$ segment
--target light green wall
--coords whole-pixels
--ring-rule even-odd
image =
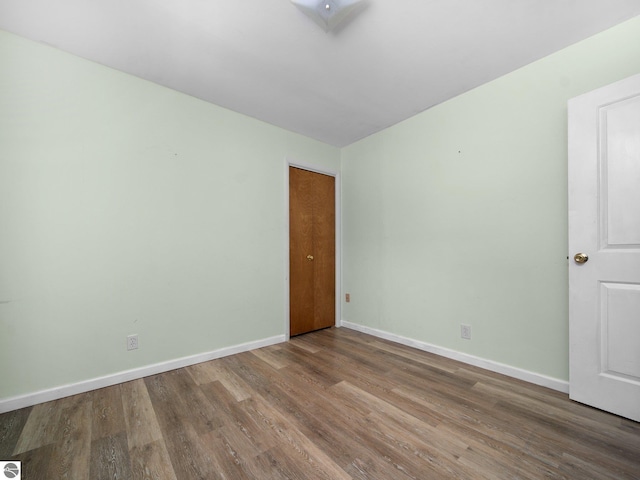
[[[336,170],[340,167],[340,150],[207,103],[0,31],[0,398],[6,398],[284,333],[284,157]],[[563,379],[568,377],[566,221],[566,99],[640,71],[640,17],[619,26],[472,91],[342,150],[343,238],[343,284],[353,301],[343,305],[343,319]],[[139,333],[141,349],[125,352],[125,336]],[[473,341],[458,339],[461,322],[473,325]]]
[[[458,97],[342,150],[343,224],[343,290],[351,294],[351,303],[342,305],[345,320],[564,380],[568,378],[567,214],[567,99],[640,72],[640,16]],[[473,340],[460,339],[460,323],[472,324]]]
[[[0,31],[0,399],[269,337],[284,334],[285,157],[339,170],[340,150],[22,38]],[[140,350],[125,351],[125,336],[139,333]]]

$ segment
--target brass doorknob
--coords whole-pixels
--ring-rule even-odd
[[[589,258],[587,254],[582,253],[578,253],[574,256],[574,260],[576,263],[583,264],[587,262]]]
[[[307,255],[307,257],[306,258],[310,261],[314,260],[314,257],[311,255]]]

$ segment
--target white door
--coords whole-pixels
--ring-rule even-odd
[[[640,422],[640,74],[627,79],[570,100],[569,105],[569,241],[570,397],[575,400]]]

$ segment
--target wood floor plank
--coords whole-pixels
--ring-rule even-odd
[[[121,385],[121,396],[123,408],[123,412],[129,448],[141,447],[158,441],[162,439],[163,435],[158,424],[154,410],[145,384],[141,378]]]
[[[589,456],[592,462],[598,464],[628,472],[639,471],[638,466],[637,442],[630,443],[623,448],[620,448],[602,440],[602,436],[592,431],[585,431],[582,426],[560,420],[550,422],[549,418],[544,415],[536,414],[512,404],[499,404],[498,407],[505,411],[511,410],[519,418],[533,426],[537,435],[534,439],[540,447],[536,451],[535,455],[542,461],[552,462],[558,466],[561,462],[561,453],[566,452],[581,457]],[[571,437],[571,442],[566,440]]]
[[[0,415],[0,452],[5,458],[22,461],[26,479],[74,479],[130,478],[136,480],[283,479],[432,480],[440,479],[496,480],[529,479],[640,480],[640,424],[571,401],[564,394],[354,331],[332,328],[293,338],[289,342],[246,352],[111,387]]]
[[[0,459],[9,459],[12,455],[27,421],[31,413],[32,407],[21,409],[6,413],[0,415]]]
[[[294,477],[284,472],[277,462],[277,452],[274,457],[272,450],[268,450],[253,458],[247,460],[246,466],[251,479],[258,479],[281,480],[290,480],[300,478],[300,479],[304,478],[303,476],[299,477]]]
[[[56,401],[35,405],[32,409],[14,449],[14,454],[19,454],[23,452],[35,449],[54,442],[58,432],[57,428],[62,410],[62,399]]]
[[[201,386],[204,393],[216,406],[224,415],[224,424],[223,429],[236,430],[237,434],[243,435],[256,451],[252,455],[256,455],[267,450],[273,446],[273,441],[271,433],[268,428],[256,422],[246,409],[246,402],[252,401],[250,399],[237,402],[220,382],[214,382]]]
[[[486,432],[491,439],[498,439],[514,448],[526,448],[527,442],[523,435],[527,432],[523,425],[518,430],[513,430],[513,419],[495,414],[495,405],[487,407],[481,402],[470,404],[466,402],[455,403],[451,397],[436,391],[413,385],[407,385],[394,388],[393,392],[399,396],[407,399],[414,407],[419,405],[426,409],[424,415],[432,416],[438,419],[438,424],[445,423],[451,427],[455,426],[460,431],[459,435],[464,437],[478,435],[482,440]]]
[[[211,362],[204,362],[198,364],[189,366],[184,369],[190,374],[196,385],[201,385],[213,382],[218,380],[218,374],[215,370],[210,367]]]
[[[146,378],[145,383],[160,427],[162,431],[166,446],[176,477],[180,479],[208,480],[218,478],[224,478],[213,467],[214,463],[193,427],[193,419],[189,418],[189,411],[184,409],[186,404],[182,401],[182,392],[175,389],[175,383],[171,378],[176,372],[169,373]]]
[[[182,409],[183,421],[189,422],[198,434],[205,434],[222,426],[223,424],[220,414],[215,407],[207,398],[184,369],[181,369],[171,372],[164,377],[173,392],[174,401],[178,402]]]
[[[368,342],[367,345],[378,350],[384,351],[427,366],[450,373],[456,373],[459,369],[459,363],[452,361],[446,362],[444,358],[433,354],[427,353],[411,348],[390,342],[379,340],[376,341]]]
[[[176,477],[180,479],[185,478],[197,480],[204,480],[224,478],[223,474],[217,467],[216,463],[206,447],[191,425],[167,427],[167,432],[165,441],[167,448]]]
[[[324,478],[328,480],[346,480],[351,477],[343,470],[324,452],[299,431],[294,422],[290,421],[273,406],[259,395],[255,395],[255,415],[263,424],[268,426],[276,436],[278,446],[292,453],[288,457],[287,462],[294,462],[306,470],[313,472],[312,478]]]
[[[573,412],[569,409],[560,407],[544,400],[516,395],[510,391],[479,383],[473,389],[489,392],[494,398],[501,400],[500,404],[506,404],[517,407],[528,415],[533,413],[536,417],[536,425],[554,425],[558,419],[562,420],[563,429],[573,429],[571,434],[575,441],[582,438],[589,442],[605,443],[608,447],[612,447],[617,454],[627,458],[635,457],[636,452],[633,445],[637,440],[637,435],[629,434],[607,423],[599,422]]]
[[[474,455],[468,452],[479,452],[484,456],[505,459],[512,459],[528,448],[528,433],[526,429],[513,429],[513,421],[505,425],[483,410],[470,411],[464,407],[450,403],[422,390],[414,390],[407,388],[395,390],[398,394],[407,398],[417,405],[421,405],[437,414],[442,419],[436,428],[443,431],[445,435],[455,438],[461,438],[470,445],[463,457]]]
[[[251,397],[251,388],[247,385],[228,367],[226,358],[221,358],[187,368],[197,384],[201,385],[215,381],[221,382],[234,397],[238,402]]]
[[[238,402],[246,399],[251,398],[253,392],[251,386],[249,385],[233,371],[233,369],[229,367],[229,361],[230,357],[226,357],[213,362],[212,363],[212,367],[217,372],[219,380]],[[248,351],[245,355],[252,355]]]
[[[226,477],[241,480],[250,480],[251,478],[248,467],[245,459],[252,458],[253,455],[245,456],[238,447],[238,444],[241,448],[244,443],[237,444],[230,439],[232,435],[228,435],[221,429],[209,433],[202,437],[204,443],[213,460],[217,470]],[[243,440],[240,438],[236,437],[236,439]]]
[[[131,466],[131,480],[177,480],[163,439],[153,442],[134,446],[129,450],[129,454]]]
[[[636,472],[622,471],[615,466],[610,465],[606,466],[594,461],[584,461],[583,459],[570,454],[564,453],[562,456],[562,460],[558,465],[558,470],[566,474],[567,478],[588,478],[593,477],[605,478],[613,480],[637,480],[640,476],[640,472],[636,468]]]
[[[97,390],[93,392],[93,409],[92,432],[92,439],[95,440],[105,437],[114,435],[125,430],[126,428],[122,403],[121,385],[116,385],[109,387]]]
[[[304,375],[304,380],[310,385],[314,385],[322,387],[329,387],[338,383],[343,379],[336,368],[332,368],[332,363],[327,361],[321,356],[298,349],[292,349],[282,353],[289,361],[289,367],[294,368]]]
[[[387,448],[400,452],[404,450],[413,452],[413,456],[410,455],[403,459],[399,457],[396,461],[410,475],[419,477],[420,468],[418,459],[426,459],[424,466],[431,469],[431,476],[438,476],[440,471],[447,478],[464,478],[472,473],[468,468],[457,464],[457,460],[468,447],[468,442],[459,438],[442,435],[438,430],[427,423],[376,397],[346,382],[342,382],[333,389],[343,392],[354,402],[360,402],[371,407],[372,411],[365,419],[354,420],[359,426],[371,436],[378,439],[384,439]],[[477,471],[477,478],[486,478]]]
[[[289,345],[293,345],[299,348],[306,350],[311,353],[315,353],[321,350],[321,347],[320,347],[312,341],[310,341],[303,336],[292,337],[289,341]]]
[[[355,438],[349,427],[349,416],[343,413],[351,411],[350,405],[339,406],[334,403],[336,399],[332,397],[331,402],[339,411],[326,410],[326,404],[312,404],[323,395],[309,391],[310,385],[305,381],[299,379],[306,376],[298,377],[298,386],[292,381],[272,375],[273,371],[269,366],[260,367],[259,362],[251,361],[249,370],[253,376],[252,384],[259,393],[266,395],[269,403],[278,406],[281,412],[288,412],[288,418],[295,422],[296,428],[309,439],[330,455],[338,465],[349,465],[352,461],[353,451],[367,458],[371,456],[365,447],[359,443],[359,439]],[[370,460],[376,465],[375,472],[386,472],[390,476],[378,478],[393,478],[398,474],[375,458]],[[300,408],[296,408],[292,397],[304,402],[300,404]],[[261,375],[261,381],[257,381],[257,375]],[[322,383],[311,382],[312,385],[319,385]],[[256,411],[251,408],[244,408],[249,411]],[[258,420],[254,423],[265,423]],[[294,408],[296,414],[291,414]],[[280,374],[284,373],[281,369]]]
[[[56,427],[57,437],[53,447],[47,473],[49,479],[80,479],[89,478],[91,451],[91,441],[92,435],[91,431],[93,411],[92,404],[92,394],[65,398],[56,402],[62,406]]]
[[[277,369],[283,368],[290,364],[290,361],[289,361],[281,355],[278,355],[277,351],[272,351],[265,348],[253,350],[251,353],[270,365],[274,368]]]
[[[126,434],[122,432],[106,437],[100,437],[92,442],[91,447],[91,453],[90,476],[91,480],[128,480],[132,478],[131,465],[127,443]]]
[[[53,454],[54,444],[49,444],[42,447],[24,452],[11,458],[3,457],[8,460],[16,460],[21,461],[22,478],[26,480],[50,480],[55,477],[49,476],[50,466],[50,462]]]
[[[354,463],[356,459],[360,460],[356,478],[360,478],[364,467],[368,475],[374,472],[380,478],[394,478],[397,474],[397,470],[387,462],[382,461],[380,456],[372,454],[365,440],[366,432],[362,431],[360,435],[353,430],[353,417],[366,417],[371,411],[365,406],[356,404],[349,399],[345,402],[331,390],[325,387],[322,382],[307,381],[308,375],[305,368],[293,365],[277,372],[280,379],[268,377],[267,387],[259,390],[269,402],[279,407],[281,411],[286,413],[288,418],[295,419],[297,428],[312,441],[333,458],[335,462],[345,470],[355,468]],[[332,409],[327,409],[327,401],[331,404]],[[262,373],[268,376],[268,371]]]
[[[291,479],[302,480],[310,480],[314,478],[312,473],[302,465],[289,459],[290,453],[285,449],[284,451],[281,447],[276,446],[261,454],[257,459],[261,466],[264,472],[265,478],[275,478],[291,480]],[[259,476],[254,478],[260,478]]]

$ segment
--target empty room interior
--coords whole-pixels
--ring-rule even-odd
[[[640,479],[640,3],[635,0],[490,1],[374,0],[169,0],[157,1],[3,0],[0,4],[0,460],[5,478],[82,479]]]

